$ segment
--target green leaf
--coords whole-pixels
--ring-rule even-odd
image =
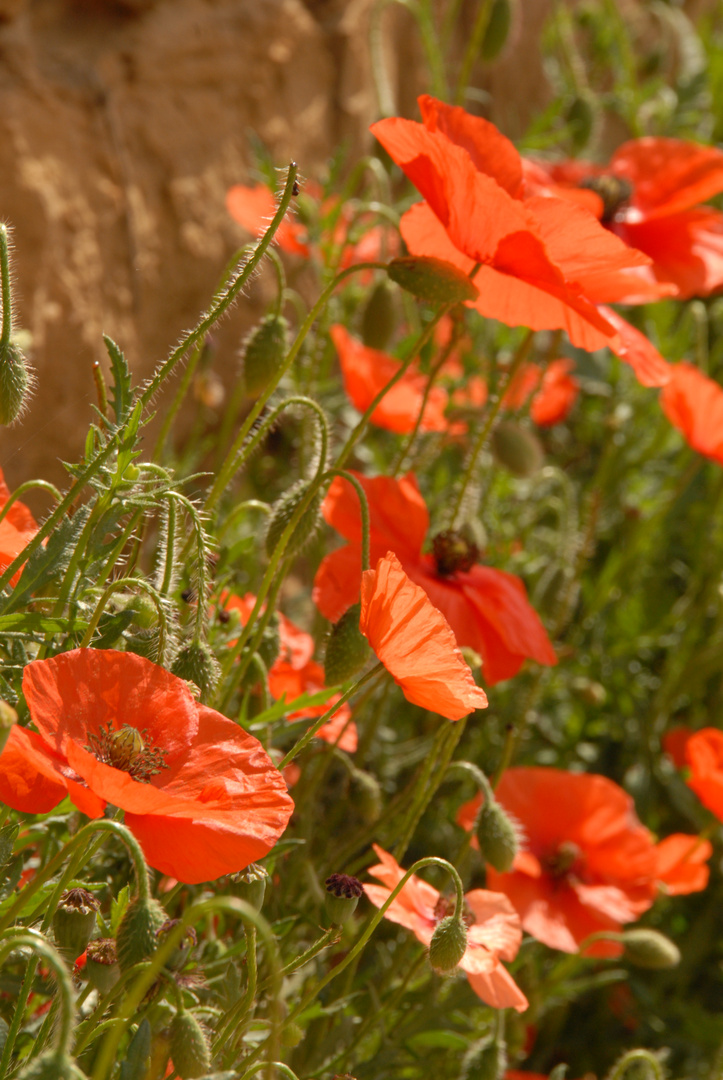
[[[151,1025],[145,1017],[136,1030],[129,1044],[125,1059],[121,1065],[120,1074],[120,1080],[144,1080],[150,1060],[151,1048]]]
[[[24,567],[20,578],[5,608],[8,613],[21,607],[28,602],[32,595],[39,592],[54,578],[63,573],[68,567],[80,535],[89,515],[91,507],[87,505],[77,510],[72,518],[65,517],[48,539],[47,544],[38,548],[28,560]]]
[[[413,1053],[431,1049],[448,1049],[458,1051],[466,1051],[469,1047],[469,1041],[455,1032],[440,1029],[423,1031],[407,1039],[406,1044]]]
[[[115,938],[118,927],[129,904],[130,900],[130,888],[127,884],[118,893],[117,897],[113,898],[111,904],[111,915],[110,919],[111,933]]]
[[[44,615],[37,612],[30,612],[26,611],[0,616],[0,636],[7,632],[18,632],[52,634],[65,634],[71,630],[81,631],[87,628],[87,621],[80,619],[71,619]]]
[[[284,697],[254,718],[253,723],[249,725],[249,730],[253,732],[284,716],[291,711],[296,712],[308,707],[324,704],[341,691],[339,685],[325,689],[315,694],[303,694],[288,703]]]
[[[111,388],[110,403],[114,412],[117,425],[123,424],[128,417],[133,403],[133,396],[130,370],[124,354],[109,336],[104,335],[104,341],[110,360],[113,380]]]

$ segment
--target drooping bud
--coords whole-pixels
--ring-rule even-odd
[[[144,630],[153,629],[159,623],[158,611],[152,597],[146,593],[142,592],[129,597],[123,606],[123,610],[133,614],[133,623]]]
[[[277,500],[272,509],[267,528],[266,543],[267,554],[271,556],[296,511],[309,492],[310,482],[302,479],[295,484]],[[321,493],[317,491],[304,511],[293,532],[285,549],[286,557],[298,554],[316,533],[320,520]]]
[[[53,918],[53,929],[57,946],[65,960],[71,965],[84,952],[96,926],[96,912],[100,909],[100,904],[96,897],[86,889],[78,887],[65,891],[61,897]]]
[[[176,1014],[170,1026],[170,1053],[175,1069],[182,1080],[194,1080],[210,1072],[212,1062],[210,1048],[206,1034],[202,1026],[192,1013],[185,1011]]]
[[[434,257],[420,256],[408,256],[392,260],[387,266],[387,272],[391,280],[420,299],[436,304],[453,304],[476,299],[480,292],[470,278],[462,271],[445,261]]]
[[[212,694],[221,675],[221,666],[207,643],[201,641],[191,643],[180,649],[175,658],[171,667],[171,672],[180,678],[194,683],[200,689],[200,700],[205,703]]]
[[[58,1049],[45,1051],[35,1058],[16,1075],[16,1080],[86,1080],[85,1075],[78,1067],[67,1053]]]
[[[33,382],[27,361],[20,349],[14,342],[10,341],[0,357],[0,425],[10,425],[21,415],[27,403]]]
[[[18,716],[16,710],[6,701],[0,699],[0,753],[2,753],[13,725],[17,722]]]
[[[457,967],[465,953],[467,946],[467,930],[461,918],[457,914],[444,917],[437,925],[431,939],[429,949],[429,959],[433,968],[437,973],[442,974],[453,972]]]
[[[245,901],[257,910],[262,908],[269,875],[264,867],[256,863],[250,863],[245,869],[230,876],[232,894],[238,898]]]
[[[157,947],[156,933],[166,920],[166,914],[159,902],[151,898],[136,898],[126,909],[116,934],[116,945],[118,961],[123,972],[135,964],[152,956]]]
[[[514,475],[520,477],[530,477],[540,470],[544,462],[544,454],[540,442],[533,433],[512,420],[504,420],[496,425],[492,433],[491,445],[495,458]]]
[[[288,322],[282,315],[269,314],[246,337],[241,348],[241,358],[243,375],[247,393],[253,397],[259,396],[267,387],[279,371],[288,350]]]
[[[85,972],[91,984],[102,994],[107,994],[115,985],[121,977],[121,973],[114,938],[102,938],[90,942],[87,946]]]
[[[388,280],[382,279],[373,289],[365,306],[362,317],[362,340],[364,345],[375,350],[384,350],[388,343],[395,329],[396,315],[394,300],[394,291]]]
[[[325,880],[326,894],[326,911],[333,925],[342,925],[349,920],[355,911],[360,897],[363,893],[363,886],[357,878],[349,875],[335,873]]]
[[[325,660],[325,680],[327,685],[332,686],[344,682],[360,671],[366,662],[370,653],[369,645],[359,628],[361,605],[357,603],[350,607],[333,626],[327,642]]]
[[[507,872],[511,867],[519,847],[518,836],[514,824],[499,802],[494,799],[485,799],[480,813],[477,831],[477,836],[482,856],[494,869],[501,873]]]
[[[654,970],[663,970],[677,966],[681,958],[681,953],[675,943],[658,931],[648,928],[637,928],[622,932],[621,938],[625,951],[624,955],[626,960],[634,966]]]
[[[181,970],[188,960],[192,950],[197,944],[197,936],[194,927],[187,927],[181,940],[166,961],[166,967],[175,971]],[[179,923],[180,919],[167,919],[156,932],[157,943],[160,946]]]

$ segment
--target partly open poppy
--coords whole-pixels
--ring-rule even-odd
[[[707,295],[723,287],[723,213],[698,204],[723,191],[723,153],[718,149],[682,140],[657,137],[647,137],[627,142],[618,148],[606,167],[582,161],[552,163],[537,161],[524,163],[527,191],[542,192],[584,203],[606,226],[626,243],[649,256],[653,263],[648,271],[657,281],[675,285],[682,300],[697,295]]]
[[[277,210],[277,205],[273,194],[267,186],[261,183],[251,187],[240,184],[232,186],[226,193],[226,206],[229,213],[242,227],[255,236],[267,229]],[[306,238],[306,230],[303,225],[287,217],[279,226],[275,235],[275,241],[282,250],[294,254],[308,256],[310,251]]]
[[[461,719],[475,709],[487,707],[485,692],[475,684],[472,674],[457,645],[454,634],[443,615],[432,605],[423,589],[411,582],[393,552],[378,560],[376,568],[362,574],[360,630],[410,702],[453,720]]]
[[[16,501],[11,507],[0,523],[0,573],[4,572],[8,567],[34,537],[38,530],[37,524],[29,509],[21,501]],[[0,510],[4,507],[10,497],[11,493],[5,481],[3,473],[0,468]],[[11,584],[15,585],[19,579],[22,569],[13,576]]]
[[[552,426],[565,420],[574,406],[579,394],[579,383],[570,373],[574,366],[574,362],[568,358],[560,358],[549,363],[544,369],[539,365],[530,363],[523,365],[506,391],[503,400],[503,406],[514,410],[522,408],[531,396],[530,416],[538,426]]]
[[[723,465],[723,387],[692,365],[684,362],[670,366],[670,379],[663,388],[660,400],[661,406],[668,419],[684,436],[693,449]]]
[[[408,575],[422,589],[451,626],[458,645],[472,647],[482,658],[484,680],[491,685],[515,675],[528,657],[546,665],[555,665],[557,659],[540,619],[528,601],[522,580],[510,573],[477,564],[478,553],[457,533],[443,533],[433,541],[433,554],[421,554],[430,522],[427,509],[412,473],[398,480],[388,477],[367,478],[358,476],[367,496],[370,514],[371,565],[391,549]],[[361,519],[357,495],[349,482],[335,478],[321,508],[326,520],[348,540],[349,544],[328,554],[321,563],[315,579],[313,597],[322,614],[334,622],[358,599],[361,573]]]
[[[709,878],[709,869],[706,864],[713,854],[713,848],[709,840],[693,835],[677,833],[665,838],[656,845],[656,878],[663,892],[669,895],[685,895],[705,889]]]
[[[458,966],[466,973],[472,989],[486,1003],[496,1008],[511,1007],[522,1013],[528,1006],[528,1001],[500,961],[510,962],[516,957],[521,941],[520,919],[505,896],[487,890],[475,889],[466,894],[463,918],[467,925],[467,948]],[[428,883],[413,875],[386,911],[387,919],[412,931],[420,942],[428,948],[437,924],[454,910],[454,901],[449,901]],[[391,855],[374,844],[374,851],[382,862],[369,868],[369,873],[384,884],[364,884],[365,893],[375,906],[381,907],[404,876],[404,872]]]
[[[346,393],[357,410],[363,413],[399,370],[400,362],[381,351],[367,347],[352,337],[343,325],[335,324],[329,330],[339,358]],[[410,368],[383,398],[370,417],[370,422],[378,427],[400,434],[406,434],[414,430],[421,409],[428,378],[415,369]],[[420,431],[444,431],[448,426],[444,413],[447,402],[447,393],[442,387],[434,386],[429,391],[419,427]]]
[[[509,873],[500,873],[488,866],[488,885],[508,896],[521,918],[523,928],[547,946],[573,953],[587,936],[600,931],[619,931],[622,924],[632,922],[651,906],[658,892],[658,855],[650,834],[637,820],[632,799],[617,784],[602,776],[539,768],[510,768],[504,774],[495,793],[501,805],[518,822],[525,839]],[[480,796],[466,805],[458,820],[470,826],[481,800]],[[616,955],[619,947],[598,942],[593,948],[595,955]]]
[[[268,853],[282,834],[294,807],[283,779],[259,742],[235,723],[194,700],[185,682],[138,655],[110,650],[77,649],[46,660],[33,661],[24,669],[23,688],[30,715],[40,734],[15,725],[0,759],[0,798],[12,808],[28,813],[47,813],[67,795],[80,811],[92,818],[101,817],[108,803],[125,810],[125,823],[137,837],[151,866],[186,883],[201,883],[237,871]]]

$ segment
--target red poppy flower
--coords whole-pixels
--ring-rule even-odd
[[[459,646],[469,646],[482,657],[484,680],[491,685],[515,675],[528,657],[550,666],[557,663],[554,651],[538,616],[528,602],[523,582],[511,573],[475,564],[474,555],[450,558],[444,553],[445,542],[437,542],[437,555],[421,554],[430,521],[427,510],[412,473],[399,480],[387,477],[368,478],[357,476],[367,495],[370,513],[371,565],[390,550],[394,552],[408,576],[421,587],[450,625]],[[351,543],[325,556],[315,578],[313,598],[322,613],[333,622],[358,599],[361,570],[361,521],[357,494],[348,482],[335,477],[321,508],[326,520]]]
[[[390,552],[380,559],[375,569],[362,573],[360,629],[377,655],[409,701],[452,720],[461,719],[475,709],[487,707],[488,702],[484,691],[475,684],[472,674],[457,645],[454,634],[444,617],[430,602],[424,591],[409,579],[395,555]]]
[[[4,572],[7,568],[29,543],[38,531],[38,526],[29,509],[21,501],[16,501],[0,523],[0,573]],[[10,497],[11,493],[5,481],[2,469],[0,469],[0,510],[4,507]],[[10,583],[14,586],[17,582],[22,572],[22,568],[13,577]]]
[[[184,681],[135,654],[79,648],[48,660],[34,661],[24,669],[23,687],[30,714],[39,734],[16,725],[0,758],[0,798],[11,807],[30,814],[48,812],[68,794],[77,808],[91,818],[101,817],[108,803],[125,810],[125,822],[142,845],[148,863],[163,873],[188,883],[204,882],[239,870],[268,853],[283,832],[293,808],[284,780],[258,741],[219,713],[194,701]]]
[[[662,746],[665,753],[670,757],[677,768],[681,769],[686,766],[687,762],[685,750],[689,739],[693,733],[691,729],[685,725],[678,725],[665,734],[662,739]]]
[[[325,687],[323,667],[311,659],[315,648],[313,637],[298,627],[282,613],[278,611],[280,648],[279,654],[269,671],[269,691],[276,700],[284,698],[289,705],[304,694],[315,695]],[[343,750],[353,753],[356,749],[358,738],[356,725],[350,722],[351,708],[346,704],[316,733],[316,737],[337,745]],[[224,611],[239,611],[242,626],[246,624],[256,603],[256,597],[249,593],[242,598],[225,592],[219,598]],[[320,705],[308,706],[286,715],[286,720],[290,722],[304,718],[317,719],[341,698],[341,694],[336,694]]]
[[[576,160],[555,164],[540,162],[524,163],[527,191],[548,191],[558,197],[571,197],[577,203],[583,197],[588,207],[613,232],[632,247],[647,254],[652,260],[650,272],[658,282],[675,284],[682,299],[697,295],[707,295],[723,287],[723,213],[698,204],[723,191],[723,153],[715,148],[675,139],[648,137],[626,142],[616,151],[607,168]]]
[[[713,728],[704,728],[691,735],[686,744],[685,749],[686,760],[691,769],[687,783],[707,808],[723,821],[723,732]]]
[[[505,393],[502,404],[509,409],[518,409],[524,406],[530,396],[534,394],[531,404],[530,416],[538,426],[551,426],[565,420],[576,402],[579,392],[579,382],[569,373],[574,367],[574,362],[566,357],[552,361],[545,369],[535,364],[526,364],[518,371],[517,375]]]
[[[663,387],[670,381],[672,367],[652,344],[649,339],[609,307],[602,305],[600,309],[606,318],[618,333],[618,343],[611,349],[617,356],[632,367],[635,375],[640,384],[647,387]]]
[[[340,362],[346,392],[356,409],[363,413],[399,370],[400,362],[381,351],[369,348],[353,338],[342,324],[334,324],[330,331]],[[379,427],[400,434],[407,434],[413,430],[420,412],[428,378],[415,370],[409,369],[384,397],[371,416],[371,422]],[[420,425],[421,431],[444,431],[448,426],[444,413],[447,403],[447,393],[442,387],[433,386],[429,393]]]
[[[618,785],[603,776],[571,773],[550,768],[514,768],[505,772],[495,793],[501,805],[518,821],[525,838],[524,849],[519,852],[510,872],[502,874],[488,866],[488,885],[508,896],[520,916],[523,928],[543,943],[566,952],[575,952],[583,940],[597,931],[619,931],[621,925],[633,921],[652,905],[657,893],[658,855],[649,832],[637,821],[632,800]],[[617,955],[619,947],[600,943],[592,947],[595,955]],[[482,800],[480,796],[464,807],[466,821],[473,817]]]
[[[226,206],[229,213],[242,227],[252,234],[257,235],[265,231],[276,213],[277,205],[273,194],[267,186],[261,183],[251,187],[239,184],[230,188],[226,195]],[[308,256],[311,250],[305,241],[306,235],[306,228],[296,221],[285,219],[280,224],[275,235],[275,241],[281,249],[289,253]]]
[[[660,400],[661,406],[668,419],[684,436],[693,449],[723,465],[723,388],[692,365],[685,363],[670,365],[670,380],[663,388]]]
[[[465,894],[465,920],[468,924],[468,944],[459,966],[465,972],[473,990],[485,1003],[497,1008],[511,1007],[520,1013],[528,1007],[527,1000],[500,961],[512,961],[517,954],[521,940],[520,921],[511,905],[503,895],[477,888]],[[412,931],[420,942],[428,947],[435,929],[441,919],[453,912],[453,906],[432,886],[413,875],[386,911],[387,919]],[[381,907],[404,876],[404,872],[391,855],[376,845],[373,849],[382,862],[369,868],[369,873],[383,882],[383,886],[364,884],[365,893],[375,906]]]
[[[709,868],[705,865],[713,853],[712,845],[707,839],[692,835],[676,833],[669,836],[657,844],[656,849],[657,864],[656,869],[656,878],[663,891],[669,895],[685,895],[705,889],[709,878]]]
[[[521,163],[516,151],[493,127],[457,108],[451,108],[426,96],[419,99],[425,126],[397,118],[380,121],[370,129],[427,200],[414,206],[402,219],[401,232],[412,254],[437,256],[470,273],[476,264],[482,264],[473,276],[480,294],[473,304],[483,315],[536,330],[563,328],[575,345],[592,350],[616,340],[616,333],[594,305],[617,300],[629,294],[638,269],[650,260],[610,236],[587,211],[558,199],[539,197],[521,199]]]

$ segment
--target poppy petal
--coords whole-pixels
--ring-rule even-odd
[[[519,1012],[525,1011],[529,1006],[528,1000],[519,988],[512,977],[504,966],[498,963],[490,973],[466,974],[470,985],[479,998],[487,1004],[495,1008],[513,1008]]]
[[[658,137],[645,137],[622,144],[611,158],[610,168],[615,174],[629,180],[633,186],[635,205],[643,210],[648,220],[672,215],[706,201],[723,190],[723,153],[715,148],[689,141]]]
[[[671,378],[671,367],[645,335],[620,316],[614,309],[603,306],[602,310],[605,317],[617,331],[620,343],[613,347],[613,352],[632,367],[636,377],[641,385],[648,387],[663,387]]]
[[[660,401],[663,411],[673,426],[680,430],[693,449],[723,465],[723,388],[692,365],[685,363],[671,365],[669,382],[663,388]]]

